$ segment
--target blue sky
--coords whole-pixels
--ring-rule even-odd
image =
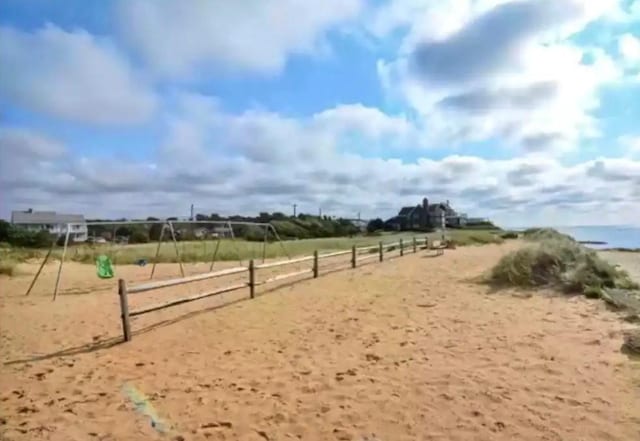
[[[322,8],[299,1],[82,1],[6,0],[0,10],[0,153],[1,217],[7,217],[13,209],[29,208],[79,212],[91,217],[186,215],[192,202],[198,212],[226,214],[289,210],[294,202],[304,211],[347,216],[390,216],[401,205],[416,203],[426,196],[433,201],[449,199],[458,210],[507,224],[638,224],[640,217],[640,23],[640,0],[386,0],[327,0]]]

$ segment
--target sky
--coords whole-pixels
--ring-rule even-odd
[[[302,0],[158,0],[88,1],[2,0],[0,16],[0,217],[8,218],[12,210],[29,209],[79,213],[91,218],[188,216],[191,203],[197,213],[254,214],[265,211],[300,212],[367,218],[393,216],[402,205],[449,200],[454,208],[475,217],[488,217],[503,225],[640,225],[640,0],[325,0],[321,3]]]

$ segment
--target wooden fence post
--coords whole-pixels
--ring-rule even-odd
[[[351,262],[352,268],[356,268],[356,247],[354,244],[352,247],[352,251]]]
[[[425,236],[425,246],[428,251],[430,249],[429,244],[429,240],[428,236]]]
[[[417,241],[414,235],[413,240],[413,252],[416,253],[417,251]]]
[[[318,277],[319,262],[318,261],[318,251],[316,250],[314,251],[313,270],[313,277],[316,278]]]
[[[379,261],[382,262],[383,260],[383,243],[381,242],[379,242]]]
[[[131,335],[129,317],[128,305],[127,290],[126,283],[124,279],[119,279],[118,284],[118,290],[120,301],[121,315],[124,338],[124,341],[127,342],[131,340]]]
[[[249,263],[249,279],[250,297],[252,300],[255,296],[255,268],[254,261],[252,258]]]
[[[404,254],[404,250],[403,239],[401,239],[399,240],[400,252],[400,256],[403,256]]]

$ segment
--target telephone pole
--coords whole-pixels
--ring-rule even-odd
[[[293,217],[296,217],[296,212],[297,204],[293,204]]]

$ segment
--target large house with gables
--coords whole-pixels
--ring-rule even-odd
[[[434,204],[430,204],[427,198],[424,198],[421,205],[402,207],[398,214],[385,222],[387,228],[401,231],[408,230],[427,230],[441,227],[444,216],[446,226],[453,227],[460,227],[466,224],[466,214],[459,214],[450,206],[449,201]]]

